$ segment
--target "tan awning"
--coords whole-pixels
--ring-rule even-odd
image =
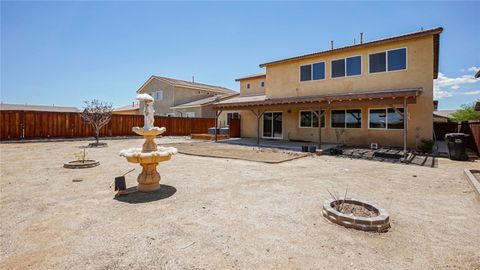
[[[347,93],[318,95],[296,97],[274,98],[269,98],[264,95],[248,96],[240,96],[230,99],[224,101],[218,102],[213,105],[213,109],[236,109],[243,108],[248,109],[254,107],[259,107],[285,105],[323,105],[327,106],[342,105],[346,105],[351,103],[380,104],[384,103],[386,104],[394,102],[395,99],[402,98],[397,103],[403,103],[403,98],[407,98],[407,103],[415,103],[417,95],[420,95],[423,90],[420,86],[416,88],[393,89],[385,90],[371,91]]]

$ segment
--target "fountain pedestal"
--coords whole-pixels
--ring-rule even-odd
[[[145,140],[142,148],[132,148],[120,151],[120,155],[126,158],[128,162],[135,163],[139,163],[142,167],[142,172],[138,175],[137,180],[138,184],[137,189],[143,192],[151,192],[160,189],[160,183],[161,177],[157,169],[159,162],[167,161],[170,160],[172,155],[177,153],[177,149],[173,147],[164,147],[158,146],[153,139],[167,130],[163,128],[154,127],[148,130],[139,127],[135,127],[131,130],[139,135],[144,136]]]

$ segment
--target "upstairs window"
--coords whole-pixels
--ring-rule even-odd
[[[338,59],[340,60],[335,60],[331,62],[331,76],[332,78],[341,77],[345,76],[345,59]]]
[[[321,62],[317,63],[300,66],[300,81],[321,80],[325,79],[325,62]]]
[[[402,48],[371,54],[369,56],[369,72],[372,73],[384,72],[401,70],[405,70],[407,67],[407,48]]]
[[[388,71],[402,70],[406,69],[406,47],[401,49],[392,50],[388,51],[388,54],[387,59],[388,61]]]
[[[334,128],[361,128],[362,116],[361,110],[359,109],[348,109],[346,110],[332,110],[331,113],[331,127]]]
[[[361,75],[361,56],[352,56],[354,57],[349,57],[332,61],[332,67],[331,65],[332,73],[332,78],[342,77],[347,76],[354,76]]]
[[[250,83],[247,83],[246,86],[247,89],[250,89]]]
[[[317,127],[318,129],[318,116],[313,113],[313,111],[300,111],[300,120],[299,120],[301,129],[302,128],[310,128]],[[325,127],[325,113],[321,118],[321,128]],[[324,113],[324,110],[322,110],[321,113]],[[317,113],[320,111],[316,111]]]
[[[325,79],[325,62],[319,62],[321,63],[316,63],[312,65],[312,76],[313,80],[321,80]]]
[[[163,100],[163,90],[159,90],[161,91],[157,91],[153,93],[153,96],[155,100],[161,100],[159,101]]]
[[[347,76],[354,76],[361,75],[361,56],[354,56],[356,57],[352,57],[346,58],[346,72]]]
[[[261,81],[261,87],[264,87],[265,86],[265,82],[263,81]]]
[[[300,67],[300,74],[301,72],[300,79],[302,81],[310,81],[312,77],[311,74],[312,72],[311,65],[305,65]]]

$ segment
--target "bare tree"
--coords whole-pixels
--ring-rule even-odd
[[[111,103],[103,102],[96,99],[90,101],[83,101],[86,105],[84,110],[81,114],[81,116],[87,124],[91,124],[95,134],[96,141],[95,145],[99,146],[99,133],[101,128],[107,124],[108,124],[111,119],[113,109]]]

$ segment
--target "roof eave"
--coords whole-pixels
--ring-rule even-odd
[[[315,53],[307,54],[273,61],[260,64],[259,67],[263,68],[268,66],[283,63],[295,61],[332,53],[341,52],[350,50],[354,50],[363,47],[367,47],[382,44],[388,43],[400,40],[406,40],[425,36],[434,35],[438,35],[443,32],[443,28],[441,27],[436,28],[419,32],[413,33],[372,41],[354,45],[342,47],[330,50],[327,50]]]

